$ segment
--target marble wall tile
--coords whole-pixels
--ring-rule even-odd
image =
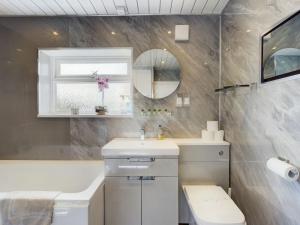
[[[46,119],[37,119],[37,48],[42,47],[61,47],[68,46],[68,27],[64,19],[48,18],[37,18],[33,19],[27,18],[0,18],[0,43],[1,48],[0,55],[0,102],[1,106],[0,115],[0,159],[60,159],[63,151],[64,153],[69,148],[70,138],[69,130],[70,128],[68,120]],[[60,36],[53,36],[52,31],[58,31]]]
[[[245,215],[246,216],[247,224],[254,225],[299,225],[299,215],[300,199],[299,194],[300,190],[299,183],[294,183],[292,184],[282,180],[281,178],[272,174],[265,166],[264,162],[252,161],[254,162],[232,162],[232,169],[233,171],[232,176],[232,185],[234,193],[233,197],[235,201],[239,206]]]
[[[70,46],[79,47],[133,47],[134,60],[144,51],[154,48],[167,49],[177,58],[182,68],[182,82],[177,92],[188,92],[191,97],[191,107],[183,109],[176,109],[175,105],[176,93],[162,100],[151,100],[144,97],[134,89],[134,119],[112,119],[102,120],[92,123],[88,120],[79,120],[71,122],[71,141],[74,147],[87,153],[95,146],[101,147],[103,143],[117,137],[138,137],[140,128],[145,126],[146,130],[146,136],[151,137],[156,136],[157,128],[160,123],[164,127],[166,136],[173,137],[199,137],[206,124],[206,120],[217,119],[218,113],[218,96],[214,95],[214,90],[218,85],[218,76],[219,70],[218,66],[219,46],[219,18],[215,16],[195,17],[128,17],[120,18],[116,17],[106,18],[73,18],[70,22]],[[168,34],[168,30],[174,31],[175,24],[189,24],[191,30],[189,42],[179,42],[175,43],[173,34]],[[142,117],[139,112],[142,108],[147,109],[156,108],[167,109],[173,112],[173,117],[164,116],[149,118]],[[95,140],[87,144],[78,134],[77,129],[81,129],[76,123],[82,124],[87,123],[95,128],[84,130],[86,136],[98,137],[101,141]],[[106,126],[106,132],[98,133],[98,126]],[[111,35],[112,31],[116,32],[116,35]]]
[[[225,130],[226,138],[231,144],[231,181],[233,197],[246,216],[248,225],[294,225],[299,224],[300,196],[300,182],[289,183],[268,171],[265,165],[268,158],[280,156],[291,160],[296,166],[300,167],[300,156],[299,152],[300,146],[300,102],[299,79],[295,79],[269,83],[265,85],[260,85],[256,88],[241,90],[221,96],[221,115],[222,125]],[[300,0],[285,1],[281,0],[268,1],[254,0],[231,0],[222,17],[222,73],[221,82],[225,85],[236,83],[244,83],[259,82],[260,70],[260,52],[259,39],[261,34],[274,24],[300,8]]]
[[[219,76],[219,16],[163,16],[149,17],[62,17],[7,18],[0,18],[0,45],[3,50],[0,54],[0,89],[1,112],[0,143],[0,159],[101,159],[101,147],[108,141],[116,137],[138,137],[140,128],[145,125],[148,138],[155,136],[159,123],[164,127],[166,136],[171,137],[199,137],[206,124],[206,120],[215,120],[218,116],[218,96],[214,94],[214,89],[218,86]],[[144,51],[153,48],[166,48],[177,57],[182,67],[182,81],[177,92],[188,92],[191,98],[191,107],[183,109],[175,109],[176,93],[162,100],[149,100],[134,90],[134,119],[37,119],[37,92],[36,88],[37,80],[37,49],[48,47],[133,47],[135,58]],[[174,42],[174,29],[176,24],[190,24],[190,42]],[[172,117],[164,116],[149,118],[142,117],[139,112],[143,108],[166,108],[174,113]],[[59,32],[57,36],[53,36],[53,31]],[[171,35],[167,33],[168,29],[173,31]],[[17,52],[18,48],[22,48],[22,52]],[[111,35],[112,30],[117,35]]]

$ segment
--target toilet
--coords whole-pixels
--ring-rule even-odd
[[[243,214],[233,201],[227,194],[222,187],[214,185],[181,185],[186,198],[189,207],[195,221],[196,225],[246,225],[245,218]]]
[[[207,143],[199,141],[198,142],[194,141],[193,143],[178,143],[180,148],[179,169],[180,192],[179,196],[179,221],[181,224],[198,225],[246,225],[245,217],[241,211],[227,193],[230,186],[230,176],[229,172],[230,158],[230,143],[223,141],[224,142]]]

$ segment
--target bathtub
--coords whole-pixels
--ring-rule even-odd
[[[52,225],[104,225],[104,165],[103,161],[46,161],[0,160],[0,199],[4,196],[6,192],[15,191],[56,191],[60,192],[55,201],[53,221]]]

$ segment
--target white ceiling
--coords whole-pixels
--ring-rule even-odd
[[[118,14],[117,9],[125,10],[127,15],[194,15],[217,14],[221,14],[223,10],[229,1],[230,0],[0,0],[0,16],[46,16],[67,15],[90,16],[96,15],[103,16],[116,16],[122,14]]]

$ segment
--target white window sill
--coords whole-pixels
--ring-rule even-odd
[[[38,114],[37,118],[133,118],[133,114],[107,114],[103,115],[91,114],[81,114],[77,115],[65,114]]]

